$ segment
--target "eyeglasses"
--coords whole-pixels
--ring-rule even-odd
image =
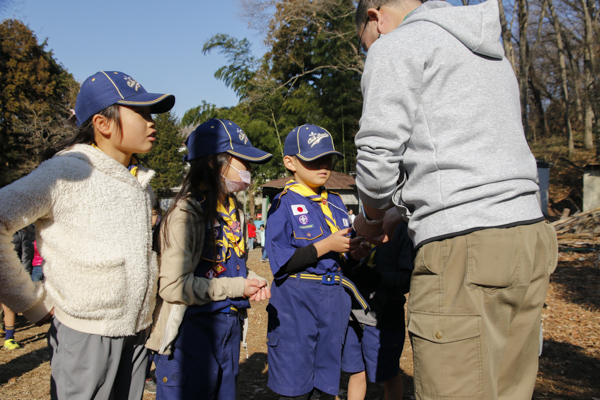
[[[362,38],[366,29],[367,26],[370,21],[368,15],[358,40],[357,53],[358,56],[362,55],[361,54],[362,42]],[[376,11],[380,11],[380,8],[382,7],[377,7]],[[357,8],[360,7],[361,0]]]

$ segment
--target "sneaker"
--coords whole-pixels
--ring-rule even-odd
[[[147,379],[144,386],[144,391],[148,393],[155,394],[157,390],[157,384],[154,377],[149,379]]]
[[[13,350],[21,348],[21,347],[13,338],[4,341],[4,348],[8,349],[9,350]]]
[[[261,260],[263,263],[266,262],[266,259],[261,259]]]

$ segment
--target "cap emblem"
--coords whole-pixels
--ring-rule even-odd
[[[317,144],[323,139],[329,136],[327,133],[319,133],[311,132],[308,139],[308,144],[311,145],[311,148],[315,145]]]
[[[247,144],[248,139],[246,134],[239,128],[237,128],[237,131],[239,135],[239,139],[245,143],[243,144]]]
[[[124,78],[127,82],[127,85],[130,87],[135,89],[137,92],[140,87],[140,84],[132,78],[128,76],[124,76]]]

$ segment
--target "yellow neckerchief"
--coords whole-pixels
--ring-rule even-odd
[[[221,247],[221,259],[224,261],[230,257],[229,249],[233,249],[239,258],[243,258],[245,253],[245,243],[243,235],[243,228],[237,219],[235,203],[231,197],[229,197],[227,206],[220,202],[217,205],[217,211],[225,224],[222,228],[223,234],[223,238],[217,241],[217,246]]]
[[[324,188],[319,196],[315,194],[307,187],[298,183],[292,179],[286,183],[285,190],[289,190],[294,192],[311,200],[319,203],[324,216],[328,226],[332,234],[340,230],[329,206],[327,201],[328,197],[328,193]]]
[[[137,177],[137,173],[139,164],[136,158],[132,156],[129,167],[128,168],[129,172],[135,177]],[[101,151],[95,143],[92,143],[91,146]]]

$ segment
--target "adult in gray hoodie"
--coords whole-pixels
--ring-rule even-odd
[[[356,22],[361,44],[368,52],[362,82],[364,102],[360,128],[355,140],[358,151],[357,166],[357,184],[364,209],[354,222],[359,234],[372,239],[381,233],[385,211],[395,205],[398,211],[410,211],[409,233],[417,249],[409,303],[409,327],[415,360],[415,391],[418,399],[531,399],[537,371],[537,354],[542,307],[548,286],[549,276],[556,266],[557,248],[555,230],[545,223],[537,201],[536,164],[525,139],[521,119],[517,80],[499,41],[501,32],[497,0],[491,0],[475,6],[455,7],[443,1],[393,0],[362,0],[357,7]],[[387,212],[387,221],[399,216],[395,209]]]

